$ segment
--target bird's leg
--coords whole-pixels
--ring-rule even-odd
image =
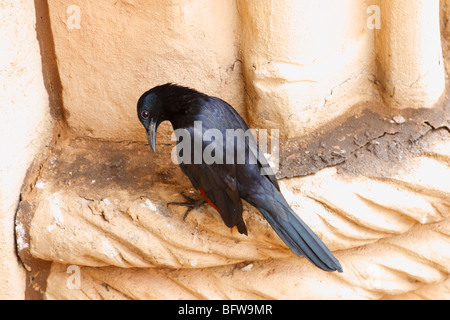
[[[187,196],[182,192],[181,195],[188,201],[186,202],[171,202],[167,204],[167,206],[172,205],[183,206],[187,207],[187,209],[183,217],[183,221],[185,220],[190,212],[191,211],[203,205],[206,201],[204,198],[197,199],[197,200]]]

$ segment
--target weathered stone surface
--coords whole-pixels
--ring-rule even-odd
[[[22,184],[28,169],[35,157],[45,145],[49,143],[52,135],[52,120],[50,116],[49,99],[44,83],[39,45],[35,28],[36,22],[35,9],[32,1],[2,1],[0,5],[0,19],[2,27],[0,38],[0,84],[0,180],[0,299],[24,299],[25,275],[24,270],[18,261],[16,253],[16,243],[14,235],[14,221]]]
[[[245,117],[244,95],[238,51],[238,22],[235,1],[231,0],[215,2],[159,0],[147,1],[143,0],[97,1],[82,0],[75,2],[71,0],[48,0],[50,17],[61,82],[63,86],[64,114],[68,124],[78,135],[117,141],[133,140],[138,142],[146,139],[136,115],[136,103],[141,94],[154,86],[169,82],[190,86],[209,94],[219,95],[233,105]]]
[[[96,141],[78,140],[75,144],[62,147],[47,160],[47,169],[37,178],[32,189],[32,205],[35,210],[30,230],[31,252],[34,257],[71,264],[94,266],[146,267],[165,266],[174,268],[187,267],[205,267],[236,263],[248,260],[258,260],[273,256],[285,256],[288,250],[278,251],[283,245],[258,214],[249,214],[255,210],[248,207],[244,214],[249,224],[252,236],[246,238],[222,224],[220,216],[213,209],[206,206],[194,211],[183,221],[185,207],[167,206],[167,202],[184,200],[181,193],[196,197],[202,197],[192,189],[188,180],[170,160],[171,146],[160,147],[160,156],[153,154],[147,145],[135,143],[122,143],[114,144]],[[260,242],[258,246],[253,245],[255,241]]]
[[[338,252],[337,256],[343,264],[344,274],[331,274],[321,272],[304,260],[293,257],[285,259],[272,259],[264,261],[255,261],[228,266],[201,269],[125,269],[114,267],[101,268],[81,267],[79,271],[81,287],[77,288],[66,285],[71,276],[66,265],[54,263],[48,281],[47,297],[51,299],[77,298],[84,299],[121,299],[125,298],[138,299],[376,299],[401,297],[411,291],[411,297],[423,296],[429,299],[447,299],[447,294],[449,267],[449,257],[442,258],[442,254],[448,247],[450,225],[449,221],[431,226],[415,228],[400,238]],[[417,247],[423,246],[427,248],[430,241],[436,249],[416,251]],[[442,288],[434,293],[429,289],[435,287]],[[413,243],[412,248],[408,243]]]
[[[285,246],[255,209],[245,204],[244,219],[250,229],[248,238],[225,226],[216,212],[207,204],[195,210],[183,221],[185,208],[166,205],[172,201],[183,201],[181,193],[197,197],[188,180],[170,160],[171,145],[160,146],[158,154],[153,154],[147,145],[139,143],[113,143],[96,140],[76,139],[59,142],[33,181],[21,205],[33,210],[21,210],[32,215],[29,219],[29,244],[22,247],[22,255],[29,249],[34,258],[52,261],[44,295],[51,299],[73,298],[236,299],[272,298],[279,299],[394,299],[400,297],[420,297],[443,299],[448,296],[445,291],[450,265],[450,165],[450,135],[446,126],[439,129],[431,129],[416,142],[415,154],[408,152],[400,159],[385,159],[391,149],[380,149],[374,155],[369,144],[358,151],[357,156],[338,166],[323,169],[313,175],[281,180],[282,192],[293,208],[336,254],[345,269],[343,274],[327,274],[317,269],[304,259],[295,257]],[[371,156],[371,168],[364,168],[368,163],[361,160],[359,168],[356,160]],[[81,285],[77,287],[72,284],[73,277],[79,277]],[[383,136],[374,141],[383,146]],[[434,295],[431,288],[439,288]]]

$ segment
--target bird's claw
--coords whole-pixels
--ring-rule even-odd
[[[182,192],[181,195],[188,201],[186,202],[171,202],[167,203],[167,206],[172,205],[183,206],[187,207],[187,209],[183,217],[183,221],[185,220],[190,212],[191,211],[203,205],[206,201],[207,200],[203,199],[202,198],[197,200],[190,197],[186,195]]]

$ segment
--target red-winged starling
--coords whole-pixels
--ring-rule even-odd
[[[277,180],[251,135],[245,137],[243,146],[235,138],[227,140],[227,130],[246,132],[249,128],[236,111],[225,101],[199,92],[193,89],[173,84],[165,84],[153,88],[142,95],[137,104],[138,117],[146,130],[149,144],[152,150],[156,150],[156,130],[163,121],[171,121],[179,146],[187,136],[192,140],[183,142],[190,147],[178,152],[191,151],[191,155],[183,155],[184,162],[179,163],[182,172],[187,175],[193,185],[217,209],[228,228],[236,227],[241,234],[247,234],[247,229],[242,216],[243,209],[241,199],[243,199],[258,209],[286,245],[298,256],[304,256],[317,267],[328,272],[337,271],[342,272],[341,265],[326,246],[318,237],[298,216],[290,207],[281,193]],[[216,161],[205,161],[202,157],[207,147]],[[207,130],[213,130],[214,135],[205,140],[204,135]],[[239,162],[238,155],[245,151],[245,160]],[[194,140],[200,143],[200,148],[196,147]]]

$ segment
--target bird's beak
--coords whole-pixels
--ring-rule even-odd
[[[147,133],[147,138],[150,146],[153,151],[156,152],[156,121],[152,120],[154,119],[152,117]]]

